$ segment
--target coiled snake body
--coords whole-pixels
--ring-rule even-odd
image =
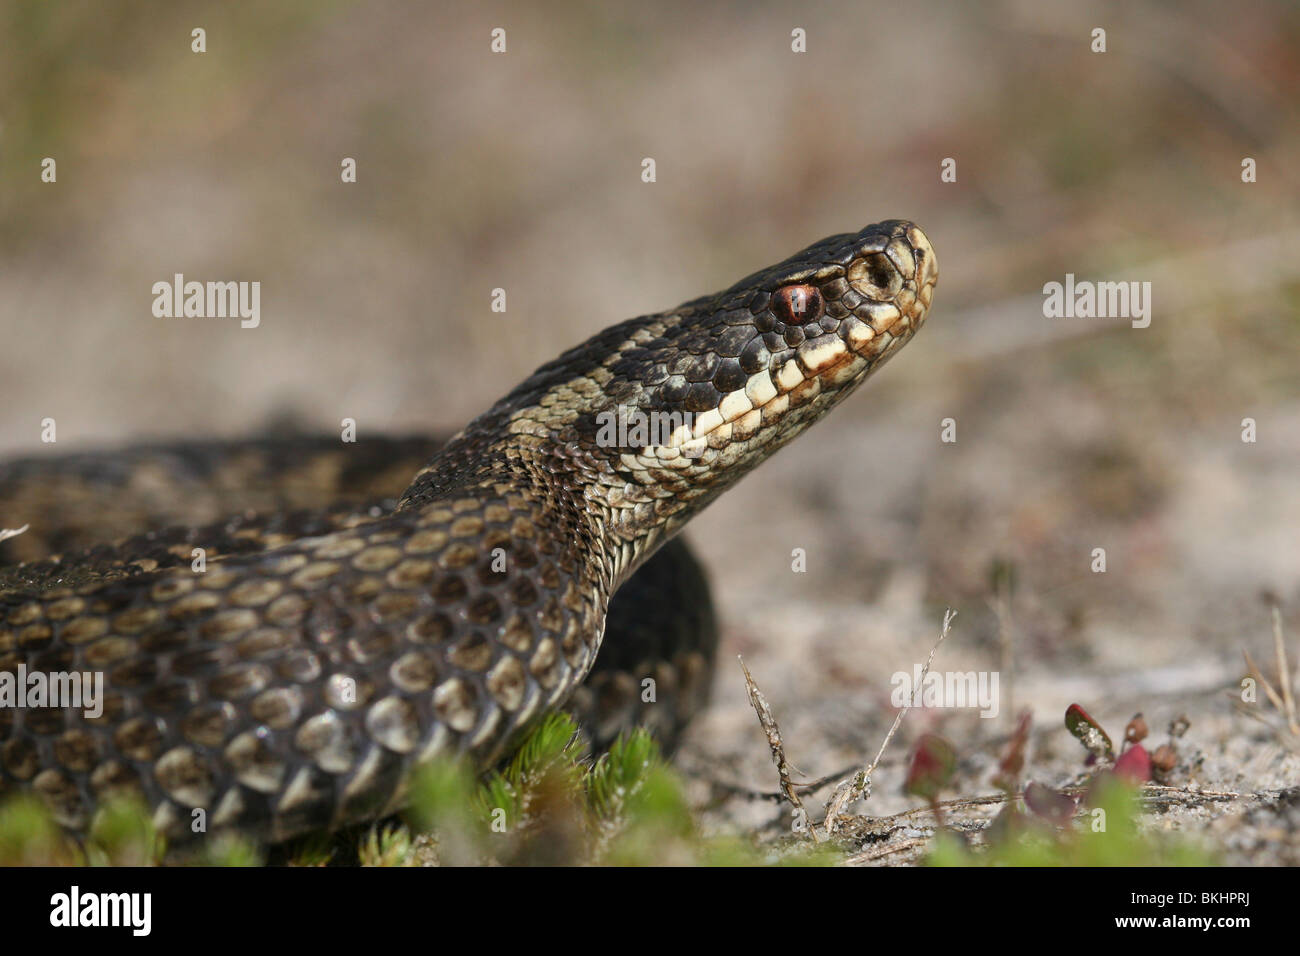
[[[675,734],[707,683],[712,640],[655,633],[656,614],[693,615],[695,632],[711,635],[707,596],[689,555],[672,537],[711,500],[834,406],[912,337],[925,318],[938,274],[933,249],[915,224],[891,220],[827,239],[714,295],[615,325],[542,367],[440,448],[418,440],[369,446],[391,468],[429,454],[397,501],[358,506],[374,489],[354,488],[356,500],[333,504],[278,492],[257,503],[257,511],[196,528],[155,529],[110,547],[87,545],[133,529],[112,519],[167,481],[105,478],[106,462],[38,459],[0,467],[0,526],[32,523],[31,531],[0,546],[36,560],[0,568],[0,674],[96,672],[104,676],[103,713],[92,717],[76,707],[0,707],[0,793],[27,788],[42,796],[63,826],[84,831],[105,796],[123,789],[144,796],[161,831],[174,841],[191,837],[195,808],[205,810],[207,833],[231,828],[269,841],[378,818],[401,806],[409,768],[440,753],[461,753],[487,768],[542,714],[567,704],[607,722],[593,736],[607,739],[622,718],[609,718],[621,679],[664,659],[677,702],[659,705],[664,732]],[[58,486],[68,481],[112,486],[95,520],[61,522]],[[191,449],[134,453],[157,470],[208,458]],[[610,433],[607,423],[640,417],[651,430]],[[194,546],[208,554],[203,571],[190,566]],[[594,666],[603,683],[580,687]],[[295,459],[290,440],[276,454]]]

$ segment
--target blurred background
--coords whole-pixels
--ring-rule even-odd
[[[718,778],[770,790],[775,780],[733,656],[741,652],[781,720],[792,760],[813,777],[873,754],[891,718],[889,676],[925,659],[946,606],[960,612],[935,667],[1002,671],[1003,710],[995,721],[942,711],[909,719],[904,738],[936,724],[962,740],[971,793],[988,789],[987,768],[1018,707],[1033,707],[1041,734],[1036,761],[1063,780],[1078,755],[1057,730],[1066,705],[1077,699],[1115,733],[1136,709],[1155,727],[1189,711],[1202,783],[1251,789],[1300,780],[1296,753],[1227,705],[1245,650],[1271,655],[1270,602],[1280,603],[1289,635],[1300,633],[1300,162],[1300,7],[1292,3],[1142,2],[668,3],[116,3],[9,0],[0,22],[0,454],[43,455],[150,438],[247,435],[285,418],[324,432],[352,416],[361,432],[454,431],[544,360],[613,322],[715,290],[826,235],[894,216],[917,220],[936,246],[941,278],[928,326],[877,380],[699,518],[689,532],[712,571],[725,633],[715,704],[683,758]],[[261,281],[261,322],[154,318],[152,285],[177,273],[191,279]],[[1152,324],[1044,317],[1042,286],[1065,278],[1152,282]],[[731,803],[726,814],[771,819],[771,805]],[[904,804],[889,782],[869,806],[876,813]],[[40,444],[41,419],[57,420],[58,446]],[[794,547],[808,551],[808,574],[790,572]],[[506,30],[507,53],[490,52],[490,30]],[[357,160],[357,183],[339,181],[344,157]],[[42,158],[57,160],[57,183],[40,181]],[[807,54],[791,53],[792,29],[806,30]],[[658,182],[641,182],[642,158],[655,158]],[[1242,443],[1242,419],[1256,419],[1258,442]],[[1089,570],[1096,547],[1107,549],[1107,573]],[[943,159],[956,159],[957,182],[940,182]],[[942,419],[955,419],[957,442],[940,442]],[[1242,183],[1243,158],[1256,160],[1258,182]],[[207,53],[191,52],[193,28],[205,29]],[[509,295],[504,315],[489,308],[496,287]],[[1097,27],[1106,30],[1106,53],[1090,51]]]

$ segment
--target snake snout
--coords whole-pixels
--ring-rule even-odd
[[[914,278],[917,284],[917,298],[925,308],[929,308],[938,276],[937,260],[933,247],[924,232],[914,224],[910,224],[906,232],[907,240],[911,245],[916,266]]]
[[[895,348],[913,334],[922,323],[931,303],[937,276],[937,262],[932,245],[919,227],[908,221],[889,221],[864,230],[844,273],[851,293],[848,299],[853,314],[845,330],[848,343],[859,354],[869,358],[878,357],[883,350]]]

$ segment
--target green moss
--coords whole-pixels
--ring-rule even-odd
[[[203,844],[202,849],[196,862],[205,865],[217,867],[236,867],[259,866],[265,861],[258,847],[250,841],[234,835],[222,834]]]
[[[123,798],[109,801],[99,809],[92,824],[86,850],[89,861],[95,865],[118,865],[141,866],[158,862],[165,851],[164,841],[157,835],[147,808],[138,800]]]
[[[26,795],[20,795],[0,804],[0,866],[61,865],[79,862],[79,854],[37,799]]]
[[[358,860],[362,866],[410,866],[416,863],[412,837],[405,827],[386,826],[382,828],[376,827],[370,829],[358,850]]]

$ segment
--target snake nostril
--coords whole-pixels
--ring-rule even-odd
[[[855,260],[849,267],[847,275],[850,284],[856,291],[870,299],[879,301],[891,298],[899,292],[903,285],[903,276],[886,255],[882,253],[872,253]]]
[[[866,276],[871,283],[880,288],[888,288],[895,274],[882,257],[872,257],[867,261],[866,270]]]
[[[771,308],[777,319],[789,325],[801,325],[817,321],[825,311],[824,299],[819,289],[812,285],[799,284],[780,288],[772,295]]]

